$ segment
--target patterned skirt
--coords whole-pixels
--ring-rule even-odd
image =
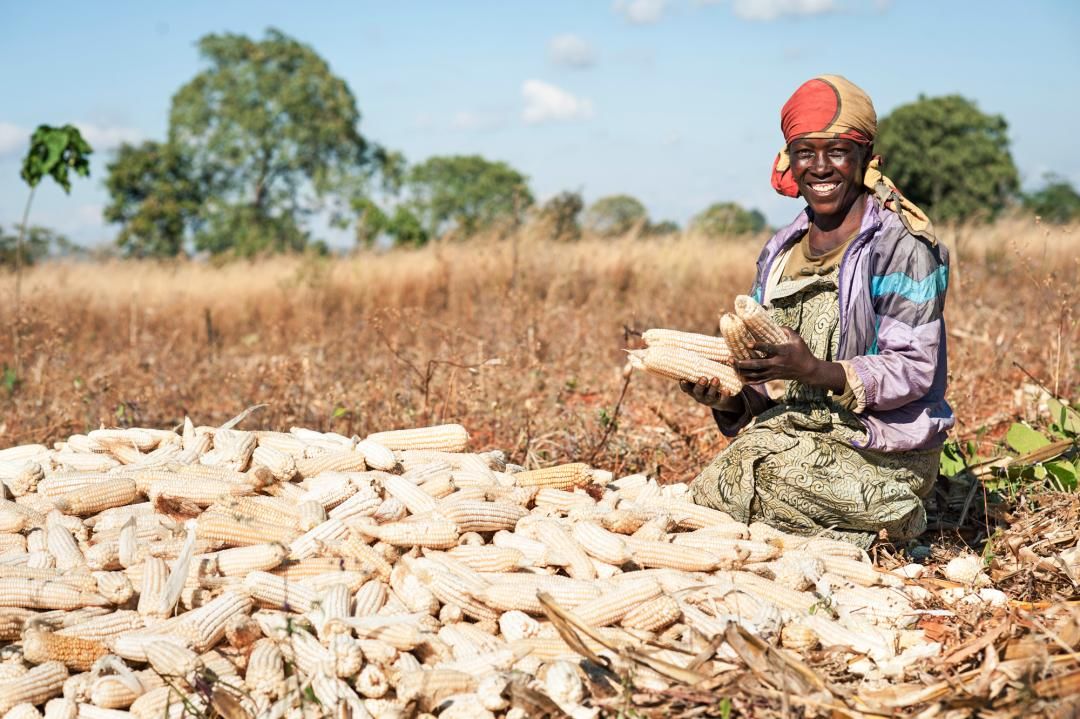
[[[931,490],[937,475],[940,449],[913,452],[889,453],[860,449],[852,443],[865,440],[865,431],[853,421],[807,406],[780,405],[765,412],[743,432],[691,483],[695,503],[726,511],[740,522],[760,521],[792,534],[821,536],[843,540],[867,549],[884,531],[890,541],[913,538],[925,531],[926,517],[922,500]]]

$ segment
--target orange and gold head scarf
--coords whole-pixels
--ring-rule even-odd
[[[863,90],[843,77],[836,75],[822,75],[806,82],[797,89],[781,109],[781,127],[786,143],[777,155],[772,171],[772,185],[778,193],[791,197],[798,197],[798,187],[792,175],[787,147],[796,139],[847,139],[862,145],[871,145],[877,133],[877,118],[872,102]],[[931,242],[936,242],[932,225],[926,214],[899,191],[889,178],[881,173],[881,156],[874,156],[868,166],[863,181],[864,186],[881,201],[882,205],[897,214],[910,232]]]

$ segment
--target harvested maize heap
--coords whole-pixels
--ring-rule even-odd
[[[654,663],[632,669],[637,690],[661,689],[688,676],[708,678],[740,666],[739,654],[724,640],[731,625],[798,651],[819,645],[833,648],[869,681],[902,676],[939,649],[913,628],[921,588],[873,567],[864,553],[843,543],[788,535],[692,504],[685,484],[660,485],[640,474],[617,479],[581,463],[529,470],[507,463],[501,452],[468,453],[466,431],[457,425],[376,433],[364,439],[301,429],[273,433],[197,426],[187,420],[181,433],[144,429],[100,430],[48,447],[34,444],[0,451],[0,480],[11,499],[0,499],[0,716],[173,717],[192,711],[272,718],[335,714],[344,705],[353,716],[396,717],[431,711],[445,717],[529,716],[538,691],[571,717],[595,717],[599,699],[586,697],[578,650],[601,654],[623,676],[629,652],[654,651]],[[589,629],[572,648],[558,628],[559,610]],[[684,340],[723,366],[722,339]],[[678,351],[677,335],[652,333],[653,350]]]

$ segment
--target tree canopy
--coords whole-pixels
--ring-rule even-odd
[[[169,137],[204,182],[205,198],[200,214],[206,225],[196,237],[196,246],[217,251],[231,247],[241,255],[269,249],[280,250],[302,245],[304,234],[296,225],[296,217],[316,209],[315,202],[370,162],[367,143],[358,131],[360,116],[353,96],[345,81],[332,73],[327,63],[313,49],[271,28],[262,41],[235,34],[207,35],[198,42],[200,54],[210,65],[177,91],[172,100]]]
[[[410,204],[427,233],[433,236],[452,230],[466,236],[490,227],[499,220],[520,221],[526,209],[534,203],[525,176],[504,162],[488,160],[478,155],[461,156],[434,156],[409,170],[406,184],[411,196]]]
[[[708,237],[713,238],[755,233],[764,230],[766,226],[765,216],[757,209],[747,210],[737,203],[731,202],[718,202],[711,205],[693,218],[691,222],[691,229]]]
[[[979,216],[991,216],[1002,210],[1018,189],[1018,174],[1009,150],[1006,121],[1002,116],[982,113],[973,102],[957,95],[932,98],[921,96],[917,101],[898,107],[880,122],[875,151],[883,156],[885,171],[905,195],[918,204],[936,221],[962,220]]]
[[[204,197],[202,184],[195,178],[190,159],[171,144],[147,141],[139,145],[123,144],[107,167],[106,187],[112,201],[103,209],[106,221],[123,224],[116,241],[126,255],[139,257],[152,256],[174,256],[183,252],[187,227],[197,226]]]
[[[550,232],[551,238],[557,241],[575,241],[580,238],[581,232],[579,217],[584,208],[584,202],[580,192],[564,191],[548,199],[539,210],[538,218]]]
[[[625,234],[636,227],[647,227],[649,219],[647,211],[643,204],[632,196],[622,194],[600,198],[588,208],[584,220],[585,227],[592,232],[607,237],[612,237]]]
[[[1061,177],[1050,173],[1044,179],[1044,186],[1038,190],[1024,196],[1023,201],[1024,207],[1045,221],[1061,224],[1080,220],[1080,194],[1068,181]]]

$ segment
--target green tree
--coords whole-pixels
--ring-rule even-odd
[[[191,162],[192,170],[202,180],[204,197],[199,216],[204,223],[195,237],[196,247],[217,252],[231,250],[240,255],[302,247],[307,235],[298,224],[298,218],[321,209],[321,202],[331,193],[374,167],[372,149],[358,131],[360,117],[352,91],[313,49],[271,28],[262,41],[235,34],[207,35],[198,42],[200,54],[210,65],[174,94],[170,116],[170,142]]]
[[[533,204],[533,198],[527,184],[527,177],[504,162],[490,161],[478,155],[463,156],[435,156],[412,168],[408,175],[407,186],[410,190],[412,207],[429,235],[434,236],[450,230],[466,236],[490,227],[499,220],[519,222],[527,208]]]
[[[680,232],[680,227],[677,222],[670,220],[664,220],[658,223],[650,223],[646,229],[646,233],[651,236],[662,236],[674,234]]]
[[[77,246],[73,245],[67,237],[48,228],[37,226],[31,226],[25,231],[22,247],[21,263],[25,265],[32,265],[48,256],[54,252],[58,254],[75,254],[78,250]],[[18,249],[18,234],[7,234],[0,227],[0,266],[14,266]]]
[[[897,108],[880,122],[876,150],[884,159],[886,172],[906,196],[919,205],[936,221],[960,220],[982,216],[992,216],[1004,208],[1018,188],[1018,174],[1009,150],[1006,120],[1001,116],[982,113],[973,102],[957,95],[934,98],[920,97],[917,101]]]
[[[755,209],[747,210],[737,203],[731,202],[719,202],[711,205],[691,220],[691,229],[711,238],[717,238],[735,235],[758,233],[766,228],[766,220],[762,213]]]
[[[615,195],[600,198],[589,207],[585,215],[584,222],[585,227],[592,232],[607,237],[611,237],[625,234],[636,227],[646,228],[648,224],[648,214],[643,204],[636,199],[628,195]]]
[[[195,176],[191,161],[173,144],[147,141],[139,145],[123,144],[107,167],[106,187],[112,200],[103,212],[107,221],[123,225],[116,241],[127,256],[175,256],[183,252],[188,230],[199,227],[199,213],[204,200],[202,185]]]
[[[571,191],[564,191],[547,200],[539,211],[539,219],[550,231],[551,239],[558,241],[575,241],[580,238],[581,232],[579,217],[584,208],[584,202],[580,193]]]
[[[386,232],[393,240],[396,245],[422,246],[428,242],[429,236],[419,218],[405,206],[398,206],[393,215],[389,217],[386,226]]]
[[[1025,195],[1023,199],[1023,206],[1030,211],[1045,221],[1061,224],[1080,220],[1080,193],[1064,178],[1051,173],[1044,176],[1044,185],[1041,189]]]

